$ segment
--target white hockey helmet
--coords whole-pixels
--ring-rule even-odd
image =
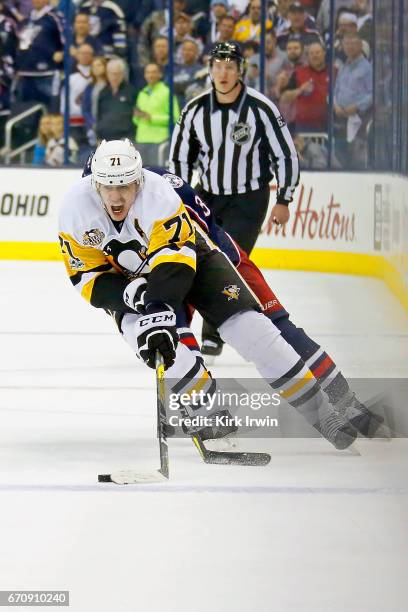
[[[142,159],[140,154],[128,138],[123,140],[112,140],[108,141],[104,140],[98,146],[92,159],[91,168],[93,180],[95,185],[99,183],[105,185],[126,185],[130,183],[135,182],[140,185],[143,181],[142,164]]]

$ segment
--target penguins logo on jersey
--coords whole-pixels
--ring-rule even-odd
[[[162,175],[164,179],[166,179],[174,189],[181,188],[183,185],[183,180],[179,177],[176,175],[167,173]]]
[[[92,229],[90,230],[85,232],[82,238],[83,244],[87,246],[95,246],[100,245],[105,237],[105,236],[104,232],[99,229]]]
[[[147,247],[139,242],[138,240],[133,240],[123,243],[115,239],[113,239],[104,246],[104,252],[115,268],[120,270],[126,277],[132,279],[138,276],[147,263]]]
[[[233,284],[231,285],[227,285],[222,292],[222,294],[228,297],[228,301],[233,300],[231,299],[238,300],[239,298],[240,289],[237,285]]]
[[[237,145],[242,145],[246,143],[250,140],[251,132],[251,127],[246,123],[240,122],[232,124],[231,132],[230,136],[232,141]]]

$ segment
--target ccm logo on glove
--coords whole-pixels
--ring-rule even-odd
[[[161,314],[150,316],[146,318],[139,321],[139,326],[142,327],[151,324],[153,324],[161,322],[165,323],[166,322],[173,322],[174,317],[174,313],[169,313],[167,314]]]
[[[176,355],[176,349],[178,342],[178,338],[175,313],[167,309],[163,304],[163,309],[141,317],[136,322],[136,336],[139,354],[141,358],[149,367],[154,368],[156,351],[160,353],[163,358],[165,369],[169,368],[173,365]]]

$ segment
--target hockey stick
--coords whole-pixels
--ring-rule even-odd
[[[268,453],[260,452],[242,452],[216,451],[210,450],[206,448],[199,434],[195,434],[191,436],[192,440],[205,463],[209,464],[228,465],[253,466],[264,466],[270,463],[271,457]]]
[[[166,397],[164,377],[164,366],[163,359],[159,351],[156,351],[155,363],[156,371],[156,380],[157,400],[156,404],[157,414],[157,434],[159,442],[160,462],[160,468],[154,472],[137,472],[133,470],[128,470],[120,471],[110,474],[104,474],[98,475],[98,482],[111,482],[117,484],[137,484],[161,482],[169,479],[169,460],[166,427],[167,422],[166,407]]]

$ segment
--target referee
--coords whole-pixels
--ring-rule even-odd
[[[277,224],[285,224],[289,218],[288,204],[292,201],[294,190],[299,180],[299,167],[297,153],[288,129],[277,107],[267,98],[255,90],[244,85],[244,58],[238,44],[234,42],[216,43],[210,54],[209,66],[212,89],[196,97],[185,106],[173,133],[170,152],[170,171],[178,175],[188,183],[192,182],[193,167],[198,166],[199,184],[196,188],[200,196],[211,209],[217,221],[249,255],[254,246],[267,212],[270,194],[269,184],[275,173],[278,185],[276,203],[271,211]],[[207,354],[220,354],[222,342],[206,327],[203,331],[203,352]]]

